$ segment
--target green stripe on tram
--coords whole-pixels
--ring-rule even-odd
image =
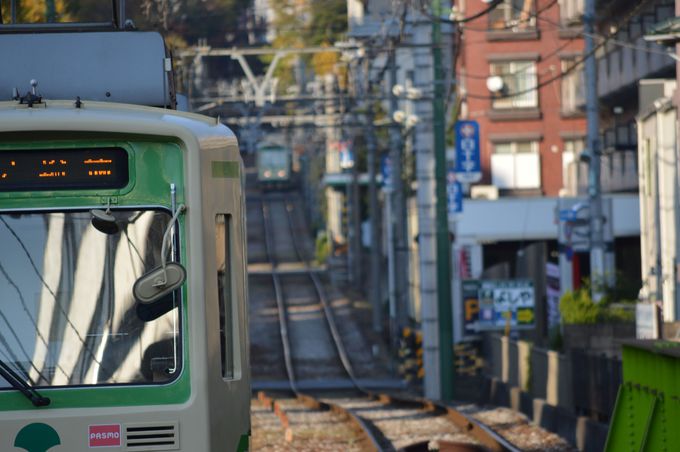
[[[231,161],[211,161],[212,178],[239,178],[240,174],[240,167],[239,162]]]

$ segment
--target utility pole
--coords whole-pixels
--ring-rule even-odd
[[[601,154],[599,138],[599,119],[596,64],[594,48],[595,18],[596,14],[595,5],[595,0],[585,0],[584,16],[585,62],[586,96],[587,131],[587,140],[589,163],[589,177],[588,190],[589,208],[590,242],[591,290],[592,299],[597,302],[603,295],[603,284],[605,284],[605,247],[603,233],[603,215],[600,178],[600,161]]]
[[[433,7],[432,42],[434,83],[433,109],[436,192],[437,200],[436,212],[437,260],[437,288],[438,298],[441,384],[441,399],[446,400],[451,400],[453,395],[453,336],[452,313],[451,280],[451,245],[448,224],[448,215],[446,185],[446,163],[444,89],[443,83],[445,79],[442,61],[442,48],[441,23],[439,19],[443,14],[441,0],[433,0]]]
[[[421,298],[425,381],[424,386],[426,398],[448,400],[452,399],[453,377],[452,320],[450,280],[450,247],[448,229],[445,182],[446,178],[445,158],[442,56],[441,52],[442,38],[440,18],[442,14],[442,0],[433,0],[431,28],[426,23],[414,25],[414,59],[416,88],[433,94],[431,99],[423,99],[416,103],[419,122],[416,126],[415,149],[416,155],[418,223],[418,245],[420,265],[420,292]]]
[[[403,180],[402,155],[403,146],[399,124],[393,123],[389,130],[390,146],[389,156],[391,168],[391,187],[388,187],[388,209],[389,215],[387,226],[390,238],[388,242],[389,275],[388,282],[390,296],[391,316],[395,319],[391,334],[394,342],[400,330],[408,324],[408,305],[407,301],[408,285],[408,249],[406,241],[406,211]],[[399,108],[398,99],[393,90],[397,83],[396,49],[392,40],[388,56],[389,78],[390,113],[394,114]]]
[[[369,176],[369,204],[370,226],[370,291],[373,314],[372,323],[374,331],[378,333],[382,332],[382,305],[380,285],[380,264],[381,259],[380,244],[379,212],[376,174],[377,146],[374,125],[374,107],[372,97],[372,87],[368,70],[366,65],[371,63],[370,53],[368,58],[363,61],[359,69],[364,71],[366,87],[365,93],[369,100],[365,101],[367,106],[366,115],[368,129],[367,134],[367,164]]]
[[[55,0],[46,0],[46,22],[51,23],[55,22],[56,15]]]

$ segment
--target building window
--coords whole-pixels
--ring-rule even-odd
[[[585,148],[585,138],[577,138],[575,139],[565,139],[564,142],[562,157],[563,175],[563,186],[564,194],[570,196],[578,196],[585,193],[588,181],[588,168],[587,164],[580,161],[580,156]]]
[[[533,189],[540,188],[541,184],[541,174],[539,152],[539,145],[538,141],[508,141],[493,143],[494,151],[491,157],[492,180],[494,185],[501,189]]]
[[[232,286],[232,277],[230,265],[231,250],[230,245],[230,223],[231,217],[227,215],[216,215],[216,256],[220,336],[221,370],[223,378],[232,380],[235,376],[235,355],[234,351],[236,334],[235,336],[234,308]]]
[[[563,59],[561,63],[561,70],[564,75],[561,80],[561,109],[562,113],[572,114],[580,111],[585,104],[585,81],[583,65],[578,63],[575,57],[568,59]]]
[[[512,142],[505,142],[495,143],[494,150],[495,154],[515,154],[538,153],[538,141],[514,141]]]
[[[499,76],[503,81],[503,86],[498,98],[492,100],[492,108],[497,109],[526,108],[536,108],[538,104],[537,80],[536,65],[534,61],[522,60],[515,61],[492,63],[490,66],[490,74],[493,76]]]
[[[584,9],[584,0],[560,0],[560,17],[561,23],[568,26],[573,25],[580,25],[582,20],[581,19]]]
[[[534,0],[502,0],[498,6],[489,12],[489,30],[500,30],[521,31],[533,29],[535,27],[534,4]]]

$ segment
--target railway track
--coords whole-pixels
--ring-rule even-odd
[[[253,410],[253,448],[311,450],[389,450],[514,451],[518,449],[485,425],[448,406],[430,401],[372,392],[364,388],[356,377],[322,282],[303,251],[296,234],[293,216],[294,204],[288,199],[262,197],[261,202],[264,249],[271,266],[270,283],[276,305],[281,352],[285,373],[285,389],[280,385],[275,389],[260,391]],[[272,219],[273,214],[279,217],[275,228]]]

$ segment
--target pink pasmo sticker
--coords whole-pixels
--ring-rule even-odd
[[[115,424],[111,425],[89,425],[89,448],[100,447],[121,447],[121,428],[120,424]]]

